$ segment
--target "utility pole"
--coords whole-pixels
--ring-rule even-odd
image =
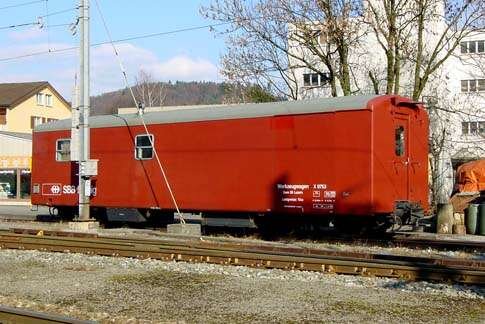
[[[79,103],[79,139],[78,144],[79,156],[79,214],[78,221],[90,221],[90,207],[91,181],[89,172],[85,172],[86,166],[90,158],[90,137],[89,124],[90,102],[90,57],[89,6],[89,0],[80,0],[80,5],[79,9],[80,13],[79,19],[80,37],[80,80]]]

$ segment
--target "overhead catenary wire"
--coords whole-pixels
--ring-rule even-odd
[[[207,25],[197,26],[184,28],[170,31],[154,33],[128,37],[114,40],[100,42],[91,44],[90,46],[93,47],[114,43],[113,44],[134,40],[150,38],[185,32],[198,30],[207,29],[223,25],[231,24],[228,22],[223,23],[211,24]],[[78,46],[74,46],[48,51],[42,51],[23,54],[22,55],[0,58],[0,63],[5,62],[27,58],[43,55],[59,53],[69,51],[73,51],[78,49]]]
[[[17,28],[31,26],[41,25],[42,24],[38,21],[36,22],[32,22],[16,24],[12,25],[2,26],[1,25],[0,30],[12,29]]]
[[[71,11],[78,9],[79,7],[72,8],[59,11],[51,13],[49,13],[48,6],[47,4],[48,0],[43,0],[41,1],[46,3],[46,14],[38,17],[39,18],[35,21],[24,23],[14,24],[0,27],[0,30],[2,30],[18,28],[30,26],[42,26],[43,24],[42,20],[46,18],[47,18],[47,24],[48,26],[49,22],[48,18],[52,16],[57,15]],[[50,51],[46,51],[46,53],[51,53],[52,51],[48,50]],[[48,43],[50,43],[50,40],[48,40]],[[50,38],[49,34],[48,37]]]
[[[149,140],[155,156],[157,162],[165,183],[170,195],[172,201],[175,207],[181,223],[185,225],[185,221],[182,214],[181,214],[179,206],[177,202],[165,170],[162,164],[157,151],[152,137],[145,122],[144,118],[142,114],[138,114],[139,117],[143,125],[146,134]],[[126,88],[128,88],[135,105],[138,106],[138,102],[132,88],[129,85],[127,74],[120,56],[118,51],[113,40],[100,6],[98,0],[95,1],[96,6],[109,40],[120,67],[125,85]]]
[[[3,6],[5,7],[0,7],[0,10],[10,9],[13,8],[17,8],[19,7],[31,5],[43,2],[46,0],[37,0],[35,1],[26,2],[22,3],[13,5]]]

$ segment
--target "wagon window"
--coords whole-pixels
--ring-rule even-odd
[[[135,159],[141,160],[152,159],[153,157],[153,148],[152,144],[154,143],[154,139],[153,135],[149,134],[150,135],[137,135],[135,139]]]
[[[405,151],[405,138],[404,127],[402,126],[398,126],[395,130],[395,154],[398,156],[403,156]]]
[[[58,139],[56,142],[56,161],[70,161],[70,152],[71,154],[70,146],[71,140],[69,139]]]

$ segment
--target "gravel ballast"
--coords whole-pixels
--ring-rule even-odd
[[[377,322],[396,323],[400,322],[429,323],[483,323],[485,319],[485,288],[480,287],[417,282],[408,283],[400,280],[337,275],[298,271],[286,271],[206,264],[195,264],[82,255],[11,250],[0,250],[0,304],[60,314],[108,323],[154,323],[177,322],[195,323],[260,322],[327,322],[346,323]]]

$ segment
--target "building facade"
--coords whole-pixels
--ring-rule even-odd
[[[71,114],[70,105],[48,82],[31,82],[29,83],[8,83],[0,84],[0,131],[16,132],[21,133],[31,133],[33,128],[38,125],[47,122],[60,119],[70,118]]]
[[[32,131],[35,126],[54,120],[70,118],[71,114],[70,104],[47,82],[32,82],[30,83],[8,83],[0,84],[0,201],[25,200],[30,200],[30,184],[32,145]]]
[[[442,66],[433,73],[430,78],[420,100],[426,104],[430,115],[430,148],[434,159],[432,169],[439,177],[438,184],[443,192],[443,198],[452,192],[454,178],[453,169],[467,161],[485,158],[485,30],[467,34],[460,44]],[[361,41],[350,49],[349,61],[352,77],[352,94],[365,94],[376,93],[375,85],[369,76],[370,71],[377,77],[379,93],[385,93],[386,65],[386,55],[372,29],[362,24]],[[303,99],[331,96],[329,77],[322,63],[320,73],[305,67],[298,67],[293,71],[297,79],[296,83],[298,98]],[[400,83],[400,94],[411,97],[414,78],[414,62],[404,62],[401,68]],[[431,21],[424,36],[426,46],[432,47],[446,28],[444,20],[435,19]],[[306,51],[304,46],[295,46],[296,56],[303,57],[312,63],[316,59],[310,51]],[[317,37],[316,41],[322,46],[327,46],[325,37]],[[341,88],[337,82],[337,95],[343,95]],[[301,65],[291,58],[295,66]],[[445,55],[444,52],[437,55]]]

